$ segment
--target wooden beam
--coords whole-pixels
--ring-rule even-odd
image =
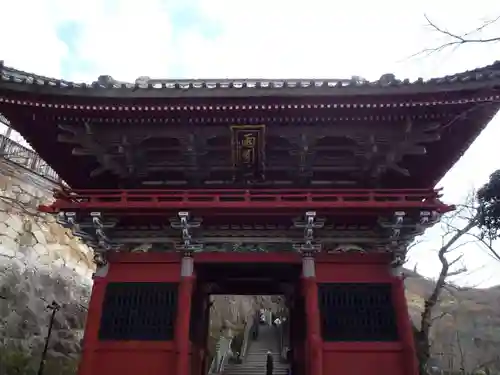
[[[364,123],[358,122],[333,122],[329,123],[308,124],[309,137],[344,137],[350,134],[357,137],[364,137],[370,134],[375,134],[381,138],[393,137],[396,134],[404,133],[405,129],[405,123],[397,124],[389,124],[381,122],[368,122]],[[144,125],[137,124],[137,126],[131,125],[126,128],[126,132],[130,140],[139,139],[144,138],[145,131],[144,127],[147,127],[147,133],[152,138],[179,138],[184,137],[189,133],[195,133],[199,138],[220,137],[230,137],[230,130],[227,124],[220,125],[212,124],[208,127],[207,126],[188,124],[181,126],[172,126],[156,124]],[[304,127],[300,126],[266,126],[266,137],[282,137],[299,139],[304,132]],[[120,135],[124,133],[124,128],[118,124],[106,124],[106,126],[99,130],[99,139],[105,142],[120,142]],[[430,125],[414,125],[412,129],[417,129],[421,128],[425,131],[428,131]]]

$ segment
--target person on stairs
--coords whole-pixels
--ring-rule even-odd
[[[266,375],[273,375],[273,371],[274,367],[273,359],[271,351],[268,351],[267,353],[266,366]]]

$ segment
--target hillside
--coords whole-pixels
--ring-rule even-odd
[[[458,369],[463,366],[467,371],[471,371],[486,364],[500,370],[500,286],[487,289],[477,289],[471,288],[463,289],[452,287],[446,287],[440,299],[440,303],[433,315],[435,319],[431,333],[433,360],[434,365],[447,369]],[[408,270],[406,284],[408,305],[412,319],[418,325],[425,297],[431,293],[434,286],[434,282]]]

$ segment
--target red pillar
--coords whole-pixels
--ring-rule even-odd
[[[412,326],[409,315],[405,292],[404,282],[403,278],[399,276],[395,276],[393,282],[393,298],[397,316],[397,321],[400,338],[403,346],[403,351],[406,374],[411,375],[418,375],[419,372]]]
[[[323,352],[322,343],[320,321],[321,320],[318,302],[318,290],[315,272],[315,261],[313,256],[309,254],[305,254],[303,258],[303,289],[305,300],[306,324],[306,346],[305,351],[306,375],[322,375],[323,360],[322,356]]]
[[[78,375],[91,375],[94,367],[93,357],[98,343],[98,335],[100,324],[101,315],[107,282],[105,277],[94,276],[92,291],[89,304],[84,336],[83,341],[81,358],[79,364]]]
[[[177,351],[177,362],[176,375],[190,375],[190,329],[191,307],[191,301],[195,277],[193,275],[193,258],[190,256],[185,256],[182,258],[181,271],[181,277],[179,289],[177,312],[175,334],[175,339]]]

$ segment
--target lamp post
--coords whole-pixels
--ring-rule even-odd
[[[37,375],[43,375],[43,371],[45,363],[50,338],[52,331],[54,321],[56,312],[60,309],[60,305],[56,302],[54,301],[49,305],[48,304],[47,308],[52,310],[52,311],[49,324],[47,336],[46,336],[44,348],[42,353],[39,367]]]

